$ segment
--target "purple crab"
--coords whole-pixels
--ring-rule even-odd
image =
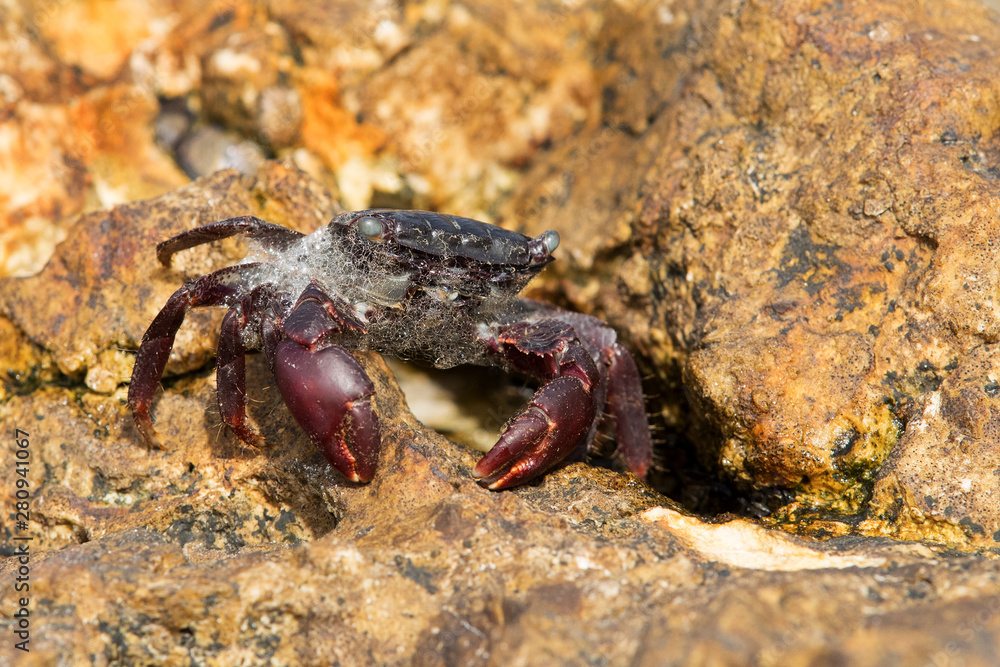
[[[651,463],[651,440],[637,367],[629,352],[616,341],[616,333],[601,320],[516,296],[551,259],[560,237],[552,230],[533,238],[474,220],[431,212],[381,209],[345,213],[309,236],[247,215],[218,221],[179,234],[157,245],[157,258],[168,267],[175,252],[235,235],[247,237],[252,248],[245,261],[190,281],[173,294],[149,326],[137,351],[128,399],[138,429],[149,445],[160,447],[150,416],[150,407],[179,328],[189,307],[225,306],[217,353],[217,391],[221,418],[246,444],[261,445],[264,440],[246,422],[245,353],[263,349],[287,409],[329,462],[353,482],[369,482],[375,475],[380,448],[379,418],[372,404],[374,385],[349,350],[373,350],[446,368],[461,364],[492,365],[531,376],[542,384],[528,405],[508,423],[495,446],[476,464],[473,475],[492,490],[505,489],[538,477],[568,457],[587,453],[606,411],[613,420],[620,455],[633,473],[644,479]]]

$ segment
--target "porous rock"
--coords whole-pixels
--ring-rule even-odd
[[[897,445],[879,471],[874,487],[873,508],[867,528],[907,539],[936,539],[941,542],[966,542],[990,547],[1000,540],[1000,514],[996,511],[1000,489],[1000,358],[995,343],[976,348],[966,355],[936,389],[923,396]]]
[[[575,463],[538,483],[504,494],[486,491],[471,481],[474,454],[428,431],[409,416],[400,393],[375,355],[365,355],[362,363],[375,382],[384,431],[379,473],[370,485],[352,485],[331,469],[292,424],[273,388],[265,388],[261,359],[251,362],[252,410],[271,446],[250,451],[209,425],[214,383],[203,375],[167,388],[155,411],[167,449],[150,452],[142,446],[118,400],[106,404],[107,436],[90,436],[94,421],[65,398],[38,391],[4,406],[3,427],[26,426],[32,440],[32,487],[41,489],[31,504],[31,654],[19,654],[9,641],[0,648],[2,659],[26,665],[51,664],[67,657],[89,664],[363,664],[367,665],[588,664],[595,655],[608,665],[696,664],[707,658],[726,664],[809,664],[828,659],[913,662],[936,654],[960,655],[966,664],[988,664],[997,649],[998,568],[995,560],[937,553],[925,547],[880,541],[835,541],[819,546],[740,519],[713,525],[683,514],[630,478]],[[13,556],[0,565],[0,576],[14,578],[19,561]],[[6,616],[0,624],[9,633],[16,623]]]
[[[539,211],[537,229],[558,220],[583,222],[593,233],[567,236],[564,257],[581,257],[580,270],[568,270],[561,294],[578,308],[595,310],[621,329],[647,357],[667,405],[662,411],[667,424],[686,431],[702,462],[744,491],[761,491],[781,508],[773,518],[824,532],[852,532],[859,517],[883,518],[860,525],[880,532],[908,512],[948,523],[931,531],[963,544],[991,547],[1000,509],[994,494],[977,492],[994,474],[999,441],[988,425],[990,375],[962,369],[982,367],[1000,333],[996,174],[1000,29],[994,14],[977,5],[958,2],[917,3],[896,1],[845,5],[802,2],[718,4],[690,14],[678,7],[678,22],[665,30],[636,31],[632,50],[662,55],[642,61],[629,85],[611,86],[633,102],[612,107],[621,118],[625,108],[664,109],[645,127],[632,116],[633,133],[612,134],[595,159],[571,161],[594,140],[586,136],[536,166],[520,188],[507,212]],[[923,412],[934,411],[945,382],[975,417],[942,417],[932,436],[916,434]],[[935,477],[955,479],[946,513],[929,509],[926,467],[913,467],[914,457],[936,461]],[[935,457],[925,448],[942,440],[977,449],[970,456]],[[610,177],[605,163],[629,150],[637,159]],[[587,210],[613,210],[602,228],[588,221]],[[600,271],[585,271],[595,254],[606,259]],[[987,419],[968,436],[968,422]],[[630,51],[612,39],[627,63]],[[899,442],[890,467],[879,471]],[[648,70],[660,72],[656,87]]]

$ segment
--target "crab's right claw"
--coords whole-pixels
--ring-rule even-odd
[[[521,484],[542,474],[563,460],[584,441],[595,419],[594,399],[581,380],[575,377],[564,376],[553,379],[539,390],[524,411],[511,421],[496,444],[476,465],[472,475],[493,490],[500,490]]]
[[[375,387],[361,366],[348,351],[336,345],[314,350],[286,338],[278,344],[274,354],[274,372],[278,388],[290,412],[328,461],[350,480],[356,482],[369,482],[374,476],[380,448],[379,424],[371,402]]]

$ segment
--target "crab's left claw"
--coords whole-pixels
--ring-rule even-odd
[[[583,441],[595,419],[595,407],[591,394],[579,378],[565,376],[554,379],[539,390],[524,411],[511,421],[496,444],[476,465],[473,475],[494,491],[520,484],[542,474],[565,458]]]
[[[498,490],[518,485],[541,475],[564,460],[573,460],[586,454],[594,439],[605,408],[613,418],[620,454],[631,471],[643,480],[650,467],[652,447],[644,407],[639,373],[633,358],[616,340],[616,333],[603,322],[590,316],[569,312],[538,302],[522,300],[523,317],[483,331],[483,341],[489,354],[503,366],[530,375],[544,383],[525,410],[510,422],[499,440],[475,467],[473,474],[491,489]]]
[[[379,424],[371,402],[375,387],[361,366],[348,351],[338,345],[330,345],[321,349],[310,349],[291,339],[286,339],[277,344],[274,354],[274,372],[278,388],[290,412],[328,461],[353,482],[368,482],[374,477],[380,446]]]
[[[592,356],[579,342],[572,326],[554,319],[544,319],[532,322],[517,322],[500,328],[494,336],[486,339],[488,349],[510,367],[529,374],[545,382],[525,409],[509,423],[498,441],[476,466],[472,474],[493,491],[518,485],[539,476],[565,459],[579,447],[586,448],[593,436],[599,410],[604,404],[604,392],[599,370]]]

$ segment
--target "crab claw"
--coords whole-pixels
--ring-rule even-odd
[[[563,376],[550,381],[538,391],[524,411],[511,421],[495,445],[476,465],[472,475],[493,490],[499,490],[517,485],[541,475],[564,459],[583,441],[594,421],[596,411],[593,398],[581,380],[575,377]]]
[[[278,388],[290,412],[329,462],[353,482],[369,482],[374,475],[380,448],[379,424],[371,402],[375,387],[353,355],[335,344],[315,351],[289,339],[278,342],[274,355],[274,372]]]

